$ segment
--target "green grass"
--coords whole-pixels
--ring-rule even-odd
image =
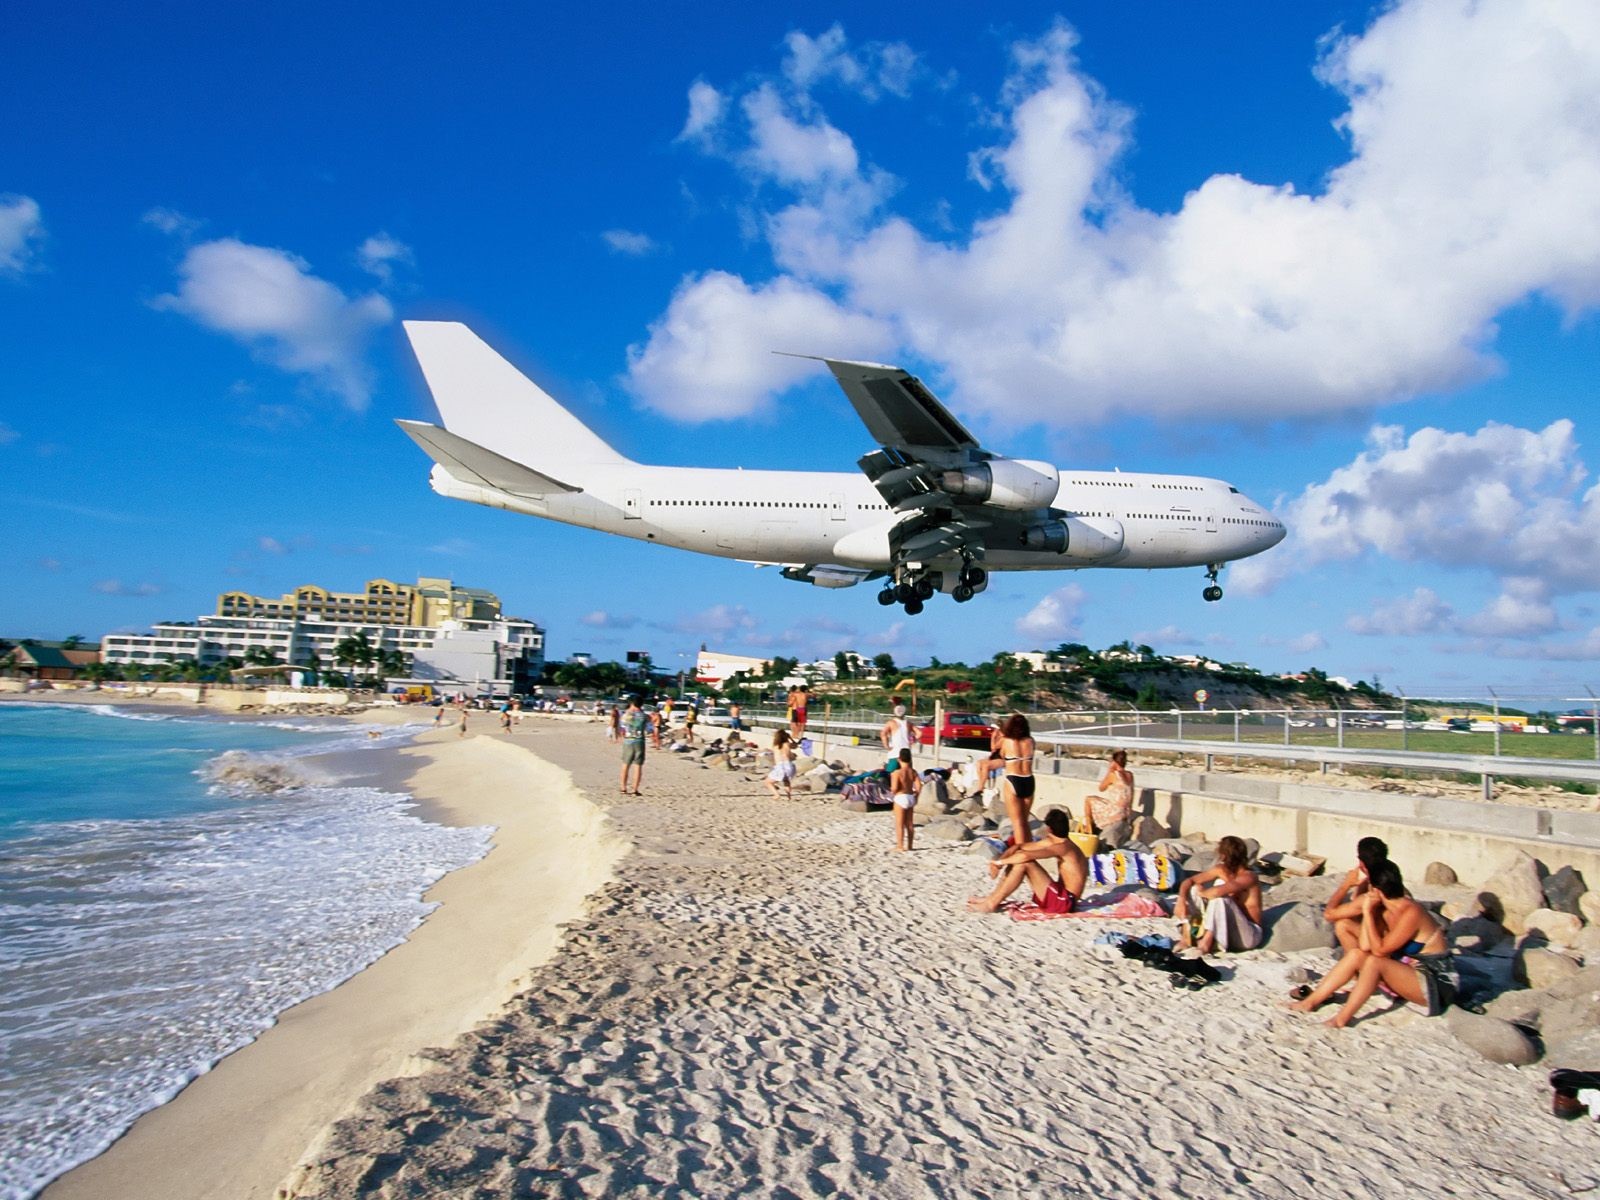
[[[1493,733],[1458,733],[1413,730],[1403,736],[1400,730],[1346,730],[1343,742],[1344,748],[1367,750],[1407,750],[1432,753],[1491,755],[1495,752]],[[1503,733],[1500,740],[1500,754],[1508,757],[1595,760],[1593,737],[1561,734],[1546,735]],[[1339,745],[1335,729],[1291,729],[1290,746],[1329,747]],[[1198,725],[1185,721],[1184,739],[1233,742],[1232,726]],[[1241,741],[1252,744],[1283,746],[1282,730],[1242,728]],[[1129,731],[1126,739],[1136,744]]]

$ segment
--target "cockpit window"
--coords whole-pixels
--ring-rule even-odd
[[[1229,492],[1233,494],[1239,494],[1239,490],[1235,487],[1229,486]]]

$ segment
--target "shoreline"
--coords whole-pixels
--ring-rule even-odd
[[[438,905],[404,941],[347,980],[282,1012],[272,1026],[191,1082],[171,1100],[145,1113],[105,1152],[59,1176],[38,1195],[48,1200],[85,1198],[250,1200],[275,1196],[298,1162],[314,1153],[335,1122],[377,1083],[422,1068],[428,1048],[445,1045],[491,1016],[515,993],[521,980],[558,949],[561,925],[581,912],[588,894],[604,884],[627,847],[610,832],[604,815],[577,791],[564,771],[499,738],[458,738],[423,727],[408,745],[384,749],[373,767],[413,798],[423,819],[442,824],[495,826],[491,848],[482,858],[441,878],[422,898]],[[372,711],[338,715],[341,722],[407,725],[410,712]]]

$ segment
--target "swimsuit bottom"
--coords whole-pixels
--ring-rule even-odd
[[[1054,881],[1047,888],[1043,896],[1036,896],[1036,903],[1042,912],[1056,914],[1068,914],[1075,910],[1077,898],[1058,881]]]
[[[917,802],[917,795],[914,793],[895,793],[892,797],[892,801],[897,807],[908,810],[914,808]]]
[[[1031,776],[1019,776],[1007,774],[1006,778],[1010,783],[1016,796],[1022,800],[1031,799],[1035,793],[1035,778]]]
[[[1425,1004],[1409,1004],[1416,1011],[1427,1016],[1439,1016],[1456,998],[1460,989],[1460,977],[1449,952],[1402,957],[1400,961],[1415,968],[1424,996]]]

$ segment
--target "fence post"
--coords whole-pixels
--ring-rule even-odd
[[[1283,713],[1284,729],[1283,745],[1288,748],[1291,744],[1290,710],[1286,708]]]
[[[1501,728],[1498,696],[1492,687],[1487,689],[1493,700],[1494,736],[1494,745],[1493,754],[1498,757],[1501,753]],[[1492,785],[1486,777],[1485,784],[1486,793],[1492,790]]]
[[[824,716],[822,734],[822,758],[825,763],[828,759],[828,751],[829,735],[831,727],[831,701],[825,701],[824,708]]]
[[[1408,750],[1409,742],[1409,732],[1408,699],[1402,690],[1400,694],[1402,702],[1401,714],[1402,724],[1402,750]]]
[[[1237,708],[1234,712],[1234,741],[1236,745],[1240,742],[1240,722],[1241,712]]]
[[[1177,740],[1183,741],[1183,713],[1180,708],[1177,712]]]
[[[1344,728],[1343,713],[1344,711],[1341,705],[1337,710],[1337,745],[1341,750],[1344,746]],[[1324,774],[1327,766],[1324,762]]]
[[[941,763],[942,745],[943,705],[942,699],[936,699],[934,708],[933,765],[937,768]]]

